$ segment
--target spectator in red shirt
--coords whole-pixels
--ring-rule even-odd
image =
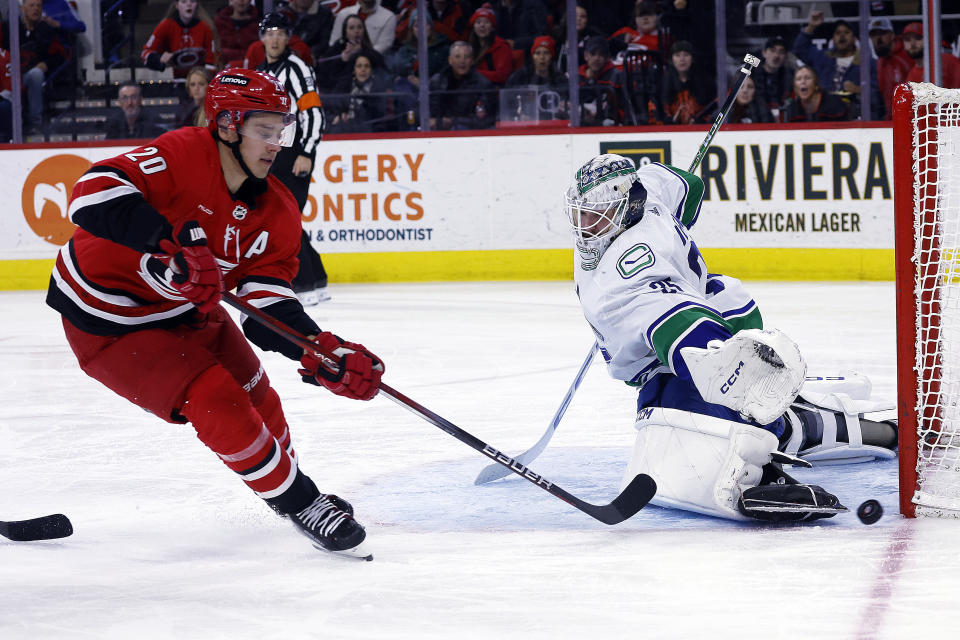
[[[146,66],[151,69],[162,71],[168,67],[174,67],[174,77],[184,78],[191,67],[202,64],[207,67],[211,72],[215,71],[218,53],[211,21],[204,8],[198,6],[198,0],[177,0],[168,10],[165,18],[159,23],[142,49],[141,56]]]
[[[243,58],[242,67],[252,69],[257,69],[266,59],[264,43],[260,40],[258,34],[258,40],[250,45],[247,49]],[[299,57],[310,66],[314,65],[315,61],[312,56],[310,47],[300,38],[296,34],[292,34],[289,39],[288,46]]]
[[[628,26],[619,29],[610,36],[611,48],[612,52],[639,50],[659,51],[661,46],[658,28],[658,14],[656,5],[651,2],[638,2],[635,6],[633,14],[635,28]]]
[[[469,38],[469,42],[473,48],[476,62],[475,70],[497,86],[504,86],[513,70],[512,55],[510,45],[503,39],[496,35],[496,16],[489,3],[485,3],[482,7],[476,10],[472,16],[469,23],[472,29]]]
[[[869,22],[868,30],[874,51],[878,59],[877,68],[878,84],[885,110],[885,119],[890,121],[892,114],[891,106],[894,88],[899,84],[905,81],[914,63],[905,50],[901,41],[896,38],[890,19],[885,17],[875,17]]]
[[[847,104],[836,95],[822,91],[818,76],[811,66],[806,66],[797,70],[794,76],[794,98],[787,103],[783,112],[783,122],[806,122],[839,121],[849,120],[849,114]]]
[[[579,69],[581,123],[585,126],[609,126],[622,124],[624,120],[621,97],[623,89],[622,76],[610,59],[610,51],[608,41],[600,35],[588,38],[584,46],[585,63]]]
[[[906,80],[912,82],[923,82],[924,72],[924,43],[923,28],[921,22],[912,22],[905,26],[902,36],[904,48],[909,56],[914,60],[915,65],[908,74]],[[947,88],[960,88],[960,60],[951,54],[941,53],[942,87]]]
[[[260,16],[258,9],[252,5],[251,0],[229,0],[229,4],[217,13],[214,23],[220,38],[222,53],[226,66],[241,66],[246,51],[251,44],[259,41],[258,25]]]

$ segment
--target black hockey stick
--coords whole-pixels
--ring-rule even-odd
[[[743,63],[739,69],[739,75],[736,82],[729,92],[727,98],[717,114],[713,123],[690,166],[689,172],[693,173],[699,165],[709,148],[716,133],[719,129],[734,103],[745,80],[760,63],[760,59],[750,54],[745,54]]]
[[[504,466],[544,490],[590,516],[606,524],[617,524],[631,517],[648,503],[656,493],[656,484],[649,475],[638,474],[623,491],[609,504],[595,505],[579,499],[537,473],[387,385],[380,383],[380,394],[409,410],[453,437]],[[318,355],[324,363],[335,369],[335,361],[330,354],[318,351],[317,345],[295,330],[229,292],[223,292],[224,302],[295,344]]]
[[[599,348],[599,344],[594,341],[577,374],[544,434],[531,448],[517,455],[515,459],[525,464],[533,461],[545,450],[579,387]],[[740,75],[717,115],[711,128],[708,132],[687,172],[694,173],[708,150],[716,134],[733,105],[745,80],[760,63],[760,59],[747,53],[739,70]],[[509,474],[496,465],[489,465],[481,470],[474,482],[479,485],[488,483],[505,477]]]
[[[14,541],[32,541],[58,539],[70,536],[73,532],[73,528],[69,519],[64,514],[54,514],[31,519],[19,521],[0,521],[0,535]]]

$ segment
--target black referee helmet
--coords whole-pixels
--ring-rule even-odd
[[[281,12],[272,12],[265,15],[259,23],[259,33],[262,35],[267,31],[274,29],[283,29],[289,35],[292,30],[292,26],[287,16]]]

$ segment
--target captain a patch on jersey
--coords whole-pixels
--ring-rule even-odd
[[[617,270],[623,279],[628,279],[640,272],[652,266],[655,262],[655,256],[653,252],[646,243],[637,243],[625,251],[620,257],[617,262]]]

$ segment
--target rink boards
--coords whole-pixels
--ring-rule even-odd
[[[627,154],[638,163],[661,162],[687,169],[704,138],[705,126],[634,129],[549,130],[535,133],[489,132],[483,135],[435,134],[394,134],[372,140],[358,136],[330,136],[320,146],[302,221],[334,282],[481,280],[561,280],[573,277],[571,240],[561,208],[562,195],[575,169],[598,152]],[[697,171],[705,181],[704,202],[693,234],[711,270],[756,280],[893,280],[893,182],[892,133],[889,126],[820,125],[783,127],[724,126]],[[0,150],[0,167],[11,197],[0,221],[0,289],[45,289],[55,254],[74,230],[65,215],[72,185],[91,163],[133,149],[133,144],[109,146],[75,144],[9,147]]]

